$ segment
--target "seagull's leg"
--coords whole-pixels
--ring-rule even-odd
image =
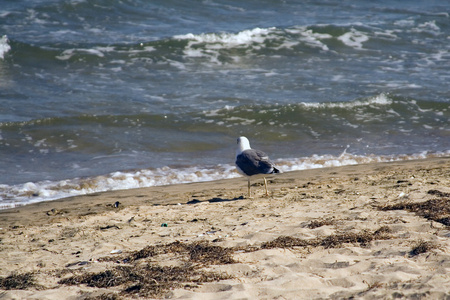
[[[267,184],[267,181],[265,177],[264,176],[264,180],[265,188],[266,196],[269,196]]]
[[[251,198],[251,190],[250,177],[248,177],[248,197]]]

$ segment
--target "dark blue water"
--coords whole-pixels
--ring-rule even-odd
[[[59,197],[67,191],[74,194],[102,190],[215,179],[237,176],[232,167],[236,137],[246,135],[254,147],[263,149],[286,170],[393,159],[406,159],[448,154],[450,149],[450,42],[450,4],[446,1],[222,1],[62,1],[39,0],[35,1],[3,1],[0,8],[0,194],[2,203],[25,203]]]

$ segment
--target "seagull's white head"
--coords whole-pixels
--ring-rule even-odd
[[[243,152],[245,150],[251,149],[249,141],[246,137],[242,136],[237,139],[237,154],[239,154]]]

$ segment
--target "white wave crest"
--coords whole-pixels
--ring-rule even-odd
[[[57,59],[62,60],[67,60],[69,59],[76,54],[82,53],[85,54],[94,55],[99,57],[103,57],[105,56],[104,52],[111,51],[114,49],[111,47],[96,47],[98,48],[90,49],[80,49],[82,48],[76,49],[68,49],[63,51],[60,55],[56,56]]]
[[[263,29],[261,28],[253,28],[255,29],[241,31],[235,34],[231,33],[204,33],[196,35],[191,33],[183,35],[177,35],[173,37],[174,39],[187,40],[196,43],[216,44],[218,43],[226,45],[230,47],[234,47],[238,45],[246,45],[253,42],[260,43],[264,42],[265,38],[274,28]]]
[[[318,48],[324,51],[329,51],[328,47],[322,40],[333,38],[330,34],[317,33],[305,26],[300,26],[284,29],[280,29],[275,27],[263,28],[257,28],[241,31],[237,33],[211,33],[175,35],[173,39],[189,41],[184,50],[185,57],[194,58],[204,57],[209,58],[211,62],[220,63],[218,58],[220,49],[226,49],[237,48],[241,49],[248,48],[257,51],[263,48],[269,48],[274,50],[285,49],[292,49],[298,45],[303,44],[313,48]],[[268,41],[274,42],[271,45],[262,45]]]
[[[177,35],[172,38],[182,40],[188,40],[188,43],[183,51],[186,58],[207,58],[211,63],[221,65],[222,64],[219,58],[221,49],[241,48],[245,48],[250,46],[258,48],[268,37],[274,28],[263,29],[261,28],[255,28],[250,30],[246,30],[236,33],[209,33]],[[234,60],[238,61],[240,59],[235,56]]]
[[[9,45],[7,36],[5,35],[3,35],[0,39],[0,59],[4,59],[4,55],[9,51],[11,50],[11,46]]]
[[[350,31],[338,37],[338,39],[346,45],[355,49],[361,50],[363,49],[362,44],[367,41],[369,40],[369,38],[365,33],[358,31],[353,28]]]
[[[299,104],[307,108],[338,108],[349,109],[353,108],[370,106],[377,105],[381,106],[390,105],[394,102],[389,96],[384,93],[378,95],[367,99],[348,102],[303,102]]]
[[[441,30],[439,26],[437,25],[435,20],[427,22],[418,25],[417,27],[412,29],[412,32],[421,33],[426,33],[434,35],[439,35],[441,32]]]
[[[286,32],[298,36],[298,41],[300,41],[294,44],[298,44],[300,42],[302,42],[311,47],[315,48],[319,48],[325,51],[329,50],[328,46],[322,42],[322,40],[327,39],[331,39],[333,35],[327,34],[314,32],[313,30],[309,29],[305,26],[302,26],[293,28],[289,29],[286,29]]]

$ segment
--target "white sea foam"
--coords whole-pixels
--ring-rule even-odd
[[[382,108],[393,104],[394,102],[387,94],[381,93],[379,95],[365,99],[348,102],[300,102],[299,104],[295,104],[306,110],[324,109],[325,110],[338,108],[346,110],[357,110],[360,114],[357,119],[364,120],[362,119],[368,120],[371,115],[364,114],[364,109],[368,107],[375,108]],[[228,113],[234,110],[253,112],[253,108],[246,108],[242,106],[231,106],[227,105],[222,108],[202,111],[204,116],[210,118],[214,118],[220,116],[228,115]],[[250,124],[254,124],[257,120],[232,117],[225,119],[229,122],[233,121],[242,125]],[[274,113],[278,112],[282,106],[275,105],[274,107],[258,108],[259,113],[274,112]],[[346,125],[357,129],[358,125],[347,123]],[[215,120],[209,120],[210,124]],[[224,124],[222,121],[216,124]],[[263,124],[260,122],[255,124],[257,125]]]
[[[394,25],[402,27],[410,27],[414,26],[415,22],[414,20],[408,19],[406,20],[399,20],[394,22]]]
[[[378,105],[382,106],[387,105],[391,105],[393,102],[393,100],[389,98],[386,94],[382,93],[378,95],[370,98],[366,100],[359,100],[348,102],[311,102],[313,103],[305,102],[299,104],[307,108],[342,108],[346,109],[360,107],[364,107],[372,105]]]
[[[100,57],[104,57],[106,55],[103,53],[112,51],[115,49],[112,47],[97,47],[91,49],[87,48],[83,48],[69,49],[63,51],[60,55],[56,56],[57,59],[62,60],[67,60],[71,58],[75,55],[81,53],[93,55]]]
[[[396,35],[394,30],[386,30],[384,31],[376,31],[374,32],[377,37],[384,39],[390,40],[394,40],[398,39],[398,36]]]
[[[290,29],[286,29],[286,32],[300,36],[298,37],[299,41],[304,43],[310,47],[319,48],[325,51],[329,50],[328,46],[321,41],[322,40],[327,39],[331,39],[333,35],[313,32],[313,30],[309,29],[305,26],[301,26],[299,27]],[[300,42],[293,43],[289,43],[287,42],[283,44],[283,47],[290,48],[287,46],[295,45],[299,43]]]
[[[9,51],[11,50],[11,46],[9,45],[7,36],[5,35],[3,35],[0,39],[0,59],[4,59],[4,55]]]
[[[222,63],[219,58],[221,49],[242,48],[246,48],[250,46],[256,49],[265,41],[269,34],[274,28],[263,29],[261,28],[255,28],[250,30],[246,30],[236,33],[210,33],[194,34],[190,33],[183,35],[177,35],[172,38],[179,40],[187,40],[188,42],[183,51],[185,58],[206,58],[211,63],[217,65],[223,64]],[[239,57],[234,56],[230,58],[235,62],[239,62]]]
[[[0,208],[7,208],[56,199],[79,195],[83,195],[98,192],[166,185],[184,183],[208,181],[239,177],[233,164],[223,164],[223,165],[180,168],[172,168],[166,167],[155,169],[146,169],[134,171],[123,171],[111,173],[107,175],[81,179],[79,178],[57,181],[28,182],[20,185],[0,185]],[[411,155],[381,156],[372,155],[364,156],[349,154],[346,149],[340,156],[326,155],[315,155],[308,157],[276,160],[277,166],[284,172],[317,168],[351,165],[366,163],[419,159],[424,158],[450,155],[450,151],[443,153],[431,153],[425,152]]]
[[[420,32],[436,33],[440,31],[440,27],[436,25],[436,23],[433,19],[433,21],[426,22],[418,25],[413,31]]]
[[[203,111],[203,114],[207,117],[212,117],[221,115],[220,112],[224,110],[227,111],[231,111],[236,107],[229,105],[225,105],[223,108],[219,109],[211,110],[207,111]]]
[[[338,37],[338,39],[348,46],[359,50],[363,49],[362,44],[367,41],[369,40],[369,38],[365,33],[358,31],[353,28],[350,31]]]
[[[183,35],[177,35],[173,37],[176,39],[184,39],[192,41],[199,43],[216,44],[218,43],[227,45],[231,47],[238,45],[243,45],[248,44],[253,42],[260,43],[264,41],[265,37],[273,28],[264,29],[260,28],[255,28],[251,30],[246,30],[239,32],[235,34],[231,33],[205,33],[196,35],[191,33]]]
[[[251,49],[257,51],[269,47],[275,50],[284,49],[291,49],[300,44],[304,44],[314,48],[319,48],[325,51],[329,50],[328,46],[321,41],[333,37],[329,34],[318,33],[304,26],[281,29],[275,27],[263,28],[257,28],[241,31],[237,33],[210,33],[194,34],[190,33],[182,35],[176,35],[172,37],[175,39],[189,41],[184,50],[185,57],[194,58],[205,57],[209,58],[211,62],[220,64],[219,57],[219,50],[224,49],[238,48]],[[263,45],[267,41],[275,42],[271,46]],[[235,62],[239,61],[240,57],[232,57]]]

